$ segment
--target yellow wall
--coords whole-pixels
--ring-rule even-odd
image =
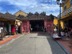
[[[63,12],[64,14],[64,11],[65,11],[71,7],[71,6],[70,2],[71,4],[70,0],[66,0],[68,1],[62,6]],[[72,15],[72,13],[66,13],[66,15],[64,16],[62,16],[62,18],[66,18],[71,15]],[[64,10],[64,5],[65,7],[66,5],[66,10]]]
[[[56,27],[58,23],[58,19],[56,18],[54,18],[53,23]]]
[[[19,11],[16,13],[14,14],[17,16],[22,15],[26,17],[28,15],[26,13],[20,10],[21,11]]]
[[[60,21],[61,28],[64,29],[64,22],[62,21]]]
[[[68,1],[63,5],[62,9],[63,7],[63,11],[64,11],[64,7],[65,5],[67,9],[70,8],[71,4],[70,6],[70,0],[66,0]]]
[[[56,26],[58,26],[58,18],[54,18],[53,24]],[[60,21],[61,28],[64,29],[64,22],[62,21]]]

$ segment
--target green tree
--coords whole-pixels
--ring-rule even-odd
[[[46,12],[41,12],[43,13],[39,13],[41,14],[39,15],[46,16]]]
[[[32,16],[34,14],[30,12],[29,11],[28,16]]]
[[[40,14],[37,12],[36,11],[34,15],[38,16]]]
[[[53,20],[54,18],[54,17],[51,13],[50,15],[50,19]]]

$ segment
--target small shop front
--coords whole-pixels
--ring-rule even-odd
[[[69,16],[61,20],[64,22],[64,27],[71,28],[72,28],[72,16]]]
[[[3,36],[4,37],[6,34],[5,29],[4,31],[5,27],[4,24],[5,26],[4,22],[0,22],[0,38],[1,40]]]

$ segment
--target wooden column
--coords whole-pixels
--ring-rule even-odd
[[[50,33],[53,32],[53,22],[52,21],[44,20],[44,28],[47,30],[45,31]]]
[[[30,24],[28,20],[26,20],[22,22],[22,24],[21,28],[23,33],[29,33],[30,31]]]

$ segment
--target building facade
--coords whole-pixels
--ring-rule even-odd
[[[36,12],[35,14],[29,13],[28,14],[20,10],[21,11],[16,12],[15,15],[13,15],[9,13],[8,12],[4,14],[2,13],[0,13],[0,38],[1,40],[4,36],[13,34],[14,35],[18,33],[24,33],[37,32],[45,32],[52,33],[53,31],[53,22],[54,16],[52,15],[48,16],[43,12],[40,14]]]
[[[16,34],[16,26],[17,24],[19,21],[18,22],[17,21],[17,17],[16,16],[11,14],[7,12],[8,13],[2,14],[4,13],[0,13],[0,35],[1,33],[3,35],[4,36],[14,34]],[[17,22],[16,24],[15,22],[16,22]],[[4,35],[3,34],[2,33],[4,33]],[[2,31],[2,30],[3,30],[4,31]]]
[[[31,13],[27,14],[20,10],[21,11],[19,11],[15,14],[19,19],[20,21],[21,19],[22,23],[20,27],[21,28],[21,32],[24,33],[36,32],[40,32],[45,31],[51,33],[53,30],[53,18],[51,18],[52,16],[53,15],[49,16],[48,16],[43,13],[39,14],[37,13],[33,14]],[[42,16],[42,14],[43,14],[43,15]]]
[[[64,4],[62,6],[62,10],[63,10],[61,15],[62,21],[63,19],[64,25],[65,27],[72,28],[72,24],[71,26],[72,20],[72,0],[65,0]]]

